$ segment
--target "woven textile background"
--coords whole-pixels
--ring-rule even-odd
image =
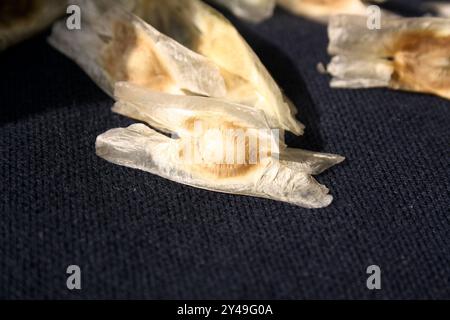
[[[329,77],[316,71],[317,62],[328,62],[326,27],[277,9],[273,18],[259,25],[251,25],[230,17],[287,94],[299,108],[299,119],[307,126],[304,137],[289,136],[287,142],[292,146],[344,155],[348,159],[317,178],[330,188],[335,200],[327,209],[311,210],[269,200],[210,192],[177,184],[147,173],[111,164],[97,157],[94,148],[96,136],[112,128],[127,126],[134,122],[110,111],[113,102],[72,62],[51,48],[42,35],[0,54],[0,298],[208,298],[275,298],[290,299],[313,298],[450,298],[450,251],[449,170],[450,102],[438,97],[380,89],[368,90],[333,90],[329,88]],[[80,265],[82,272],[82,291],[69,291],[66,287],[66,267],[72,264]],[[372,264],[380,265],[382,272],[382,290],[372,292],[366,288],[366,267]],[[417,14],[420,1],[393,1],[390,7],[408,15]]]

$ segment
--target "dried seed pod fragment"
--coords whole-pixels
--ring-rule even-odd
[[[332,197],[325,186],[319,184],[312,176],[344,160],[340,156],[287,148],[278,142],[278,136],[271,130],[263,113],[250,107],[231,103],[224,100],[200,97],[159,94],[128,83],[117,83],[116,88],[116,97],[118,101],[114,107],[116,112],[145,122],[161,131],[176,133],[175,138],[164,135],[142,124],[133,125],[127,128],[113,129],[99,136],[96,142],[97,155],[110,162],[146,171],[176,182],[200,188],[221,192],[261,197],[282,201],[309,208],[325,207],[331,203]]]
[[[277,0],[281,6],[295,14],[319,21],[326,22],[331,15],[346,14],[362,15],[367,13],[367,5],[360,0]]]
[[[64,20],[54,25],[52,34],[49,39],[50,44],[63,53],[77,62],[106,93],[113,95],[114,82],[121,81],[129,81],[156,91],[178,94],[192,93],[204,95],[222,96],[226,94],[225,84],[218,68],[206,58],[186,48],[158,31],[133,14],[114,4],[103,11],[102,2],[92,1],[77,1],[86,14],[83,19],[83,29],[76,31],[71,31],[66,28]]]
[[[290,105],[275,82],[257,56],[230,22],[218,12],[206,4],[198,0],[166,0],[162,2],[158,0],[138,0],[134,12],[160,31],[194,51],[206,57],[215,63],[220,69],[227,88],[226,98],[230,101],[255,107],[265,113],[272,128],[278,128],[290,131],[298,135],[303,133],[304,126],[295,119],[295,107]]]
[[[0,51],[21,41],[26,39],[48,27],[51,23],[64,14],[65,6],[65,1],[57,0],[5,0],[0,2]]]
[[[239,17],[249,21],[258,23],[272,16],[275,6],[276,0],[212,0],[218,4],[227,7],[234,14]]]
[[[329,53],[334,56],[327,69],[333,77],[331,87],[358,88],[382,87],[433,94],[450,99],[450,20],[438,18],[408,18],[382,19],[381,30],[367,30],[365,17],[344,15],[331,18],[329,26]]]
[[[432,2],[430,3],[428,2],[424,4],[424,7],[428,9],[428,8],[433,10],[437,15],[441,17],[445,17],[450,18],[450,5],[449,3],[439,2]]]

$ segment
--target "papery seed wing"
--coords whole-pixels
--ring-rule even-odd
[[[331,18],[329,26],[329,32],[330,42],[328,50],[330,54],[334,56],[327,69],[333,76],[332,87],[343,87],[352,88],[386,86],[397,89],[435,94],[450,99],[450,19],[428,17],[424,18],[383,18],[380,30],[371,30],[367,29],[365,17],[345,15]]]
[[[97,138],[96,145],[97,155],[110,162],[146,171],[176,182],[201,188],[211,190],[232,193],[241,193],[250,194],[261,174],[266,169],[262,166],[250,174],[235,173],[240,177],[220,177],[209,175],[207,168],[202,171],[198,169],[192,169],[192,165],[186,164],[186,161],[179,156],[180,152],[179,141],[167,137],[149,128],[142,124],[137,124],[126,128],[113,129],[101,135]],[[255,174],[258,170],[259,174]]]
[[[320,22],[324,22],[328,21],[329,17],[335,15],[343,14],[366,15],[367,6],[360,0],[288,0],[277,0],[278,3],[284,8],[295,14],[316,20]]]
[[[327,188],[317,183],[310,175],[317,174],[344,160],[340,156],[287,148],[278,141],[278,134],[270,129],[263,112],[247,106],[239,105],[223,100],[201,97],[173,95],[157,93],[129,83],[117,83],[115,94],[118,101],[112,110],[122,114],[143,121],[156,128],[169,133],[176,133],[173,139],[158,133],[144,125],[135,125],[125,129],[114,129],[98,137],[97,142],[97,154],[108,161],[144,170],[177,182],[210,190],[275,199],[311,208],[327,206],[332,200]]]
[[[0,51],[1,51],[43,30],[59,17],[63,15],[67,7],[66,2],[61,0],[46,0],[10,1],[0,1]]]
[[[360,88],[383,87],[389,86],[394,69],[391,63],[385,59],[370,57],[363,57],[350,55],[348,56],[334,56],[327,68],[328,72],[333,75],[333,79],[331,81],[331,87],[340,88]]]
[[[331,18],[328,27],[329,42],[328,51],[330,55],[361,55],[385,58],[394,54],[397,46],[397,42],[410,33],[415,32],[429,32],[441,36],[445,36],[450,35],[450,23],[449,19],[431,18],[385,18],[381,20],[380,29],[371,30],[367,28],[367,17],[363,16],[347,15],[338,15]]]
[[[256,55],[230,22],[215,10],[199,0],[186,0],[182,2],[175,0],[167,0],[162,3],[156,0],[141,0],[136,10],[138,15],[162,32],[175,39],[192,50],[210,59],[220,68],[227,87],[227,99],[234,102],[251,106],[261,110],[267,115],[271,127],[288,130],[297,134],[302,134],[304,126],[296,120],[280,89]]]
[[[56,48],[76,61],[97,83],[104,90],[112,96],[115,81],[126,80],[160,92],[167,92],[179,94],[192,93],[204,95],[222,96],[226,93],[225,84],[218,68],[202,56],[184,47],[172,39],[162,34],[139,18],[126,11],[121,7],[114,5],[105,12],[99,12],[99,8],[94,5],[104,1],[91,2],[79,0],[80,6],[90,8],[85,18],[82,30],[76,31],[70,31],[66,29],[63,21],[56,24],[49,42]]]
[[[450,18],[450,5],[449,3],[439,2],[428,2],[424,4],[424,7],[428,9],[428,8],[433,10],[437,15],[441,17],[445,17]]]
[[[280,159],[288,166],[294,170],[298,165],[298,170],[311,174],[316,175],[320,174],[331,167],[344,161],[346,159],[343,157],[338,155],[314,152],[300,149],[290,148],[285,148],[280,155]]]
[[[180,134],[185,127],[189,124],[191,120],[213,119],[217,121],[233,123],[237,126],[251,128],[269,129],[265,114],[260,111],[247,106],[234,104],[224,100],[193,96],[186,96],[163,94],[148,90],[144,87],[135,85],[131,83],[120,82],[116,84],[115,97],[118,102],[113,106],[113,111],[128,117],[143,121],[165,132],[175,132]]]
[[[257,164],[251,165],[212,165],[202,164],[198,165],[186,162],[179,150],[182,140],[169,138],[141,124],[137,124],[126,128],[113,129],[99,136],[96,142],[97,155],[110,162],[121,165],[146,171],[176,182],[204,189],[221,192],[260,197],[283,201],[308,208],[318,208],[328,206],[333,199],[325,186],[319,184],[310,174],[310,168],[305,164],[305,171],[300,167],[298,162],[292,163],[269,158]]]

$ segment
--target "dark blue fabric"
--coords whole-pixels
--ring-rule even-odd
[[[328,63],[326,27],[291,15],[279,8],[272,19],[255,26],[232,19],[287,94],[298,107],[300,120],[307,125],[304,137],[289,136],[287,140],[291,146],[344,155],[347,160],[317,178],[330,188],[335,200],[327,209],[309,210],[270,200],[208,192],[174,183],[144,172],[114,165],[96,157],[94,147],[96,136],[112,128],[127,126],[134,122],[110,111],[113,102],[73,63],[47,45],[42,35],[0,54],[0,298],[255,298],[301,299],[306,298],[450,298],[449,136],[450,102],[438,97],[380,89],[370,90],[333,90],[329,88],[329,77],[316,71],[317,62]],[[66,267],[73,263],[82,268],[82,291],[69,291],[66,287]],[[366,267],[372,264],[380,265],[382,272],[382,291],[369,291],[366,287]],[[390,5],[414,13],[420,1],[398,0]]]

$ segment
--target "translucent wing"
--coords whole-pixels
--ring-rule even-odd
[[[378,87],[384,86],[397,89],[435,94],[450,99],[450,20],[439,18],[383,18],[380,30],[369,30],[366,25],[366,17],[343,15],[330,18],[329,35],[330,41],[328,50],[333,58],[327,69],[333,77],[331,87],[357,88]]]
[[[428,8],[432,9],[437,15],[441,17],[445,17],[450,18],[450,5],[449,3],[439,2],[428,2],[423,5],[427,8]]]
[[[166,0],[162,2],[158,0],[139,0],[134,12],[159,30],[196,52],[208,58],[218,66],[225,81],[227,89],[226,99],[234,102],[251,106],[263,111],[267,116],[271,127],[288,130],[296,134],[302,134],[304,126],[296,120],[293,111],[277,85],[259,59],[230,22],[214,9],[199,0]]]
[[[278,135],[271,130],[263,113],[252,108],[215,99],[201,97],[179,96],[155,93],[128,83],[118,83],[116,90],[117,102],[114,109],[122,114],[144,121],[150,125],[166,132],[175,132],[177,136],[169,137],[157,132],[143,124],[137,124],[130,127],[110,130],[97,138],[96,149],[99,156],[113,163],[143,170],[177,182],[214,191],[262,197],[283,201],[309,208],[317,208],[329,205],[332,200],[327,188],[319,184],[310,174],[317,174],[344,159],[339,156],[322,154],[287,148],[278,142]]]
[[[115,81],[129,81],[157,91],[178,94],[192,93],[204,95],[224,96],[226,92],[224,80],[218,68],[206,58],[188,49],[155,29],[136,16],[116,5],[109,6],[102,11],[104,2],[100,1],[79,1],[78,3],[86,14],[83,18],[83,25],[81,30],[68,30],[65,25],[65,20],[55,24],[49,42],[56,48],[77,62],[105,92],[112,95]]]
[[[218,122],[224,119],[243,127],[250,127],[254,125],[259,128],[269,128],[266,118],[263,112],[259,111],[247,106],[231,103],[224,100],[194,96],[183,96],[164,94],[148,90],[141,86],[137,86],[127,82],[117,82],[115,88],[115,92],[114,96],[117,101],[112,110],[115,112],[137,120],[143,121],[165,132],[180,133],[180,128],[183,128],[188,119],[195,118],[201,114],[202,118],[209,117],[214,119]]]
[[[281,6],[295,14],[316,20],[322,22],[327,22],[330,16],[341,14],[349,14],[362,15],[366,14],[367,6],[360,0],[277,0]]]

